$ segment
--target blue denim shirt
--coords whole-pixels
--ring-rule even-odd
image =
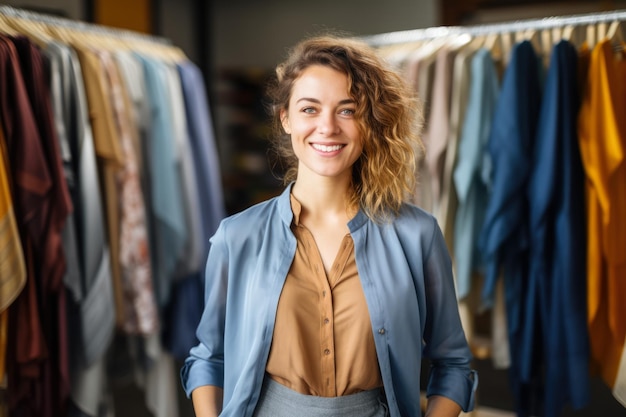
[[[427,395],[441,395],[456,401],[466,412],[473,408],[478,377],[469,367],[471,356],[459,318],[450,258],[441,232],[433,216],[414,206],[404,205],[393,222],[382,224],[373,223],[361,210],[348,224],[354,242],[357,267],[368,307],[380,369],[391,417],[420,417],[420,378],[422,357],[429,358],[431,365]],[[224,388],[224,402],[221,416],[236,417],[252,417],[259,396],[271,343],[277,306],[281,291],[296,250],[296,239],[290,229],[293,216],[289,198],[290,186],[281,195],[223,220],[212,239],[206,267],[205,309],[196,334],[200,343],[191,349],[181,371],[182,383],[188,397],[195,388],[204,385],[216,385]]]

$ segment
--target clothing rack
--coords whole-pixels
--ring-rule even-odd
[[[0,14],[9,17],[23,19],[75,30],[94,33],[100,35],[154,43],[162,45],[171,46],[172,44],[171,40],[163,37],[145,34],[129,30],[114,28],[102,25],[45,14],[4,5],[0,5]]]
[[[477,36],[498,33],[509,33],[530,30],[543,30],[569,26],[575,26],[595,24],[626,20],[626,10],[614,10],[616,11],[563,16],[558,16],[536,19],[528,19],[492,24],[485,24],[469,26],[442,26],[392,32],[361,37],[362,40],[375,47],[429,40],[437,38],[466,34]]]

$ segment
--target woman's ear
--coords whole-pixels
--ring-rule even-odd
[[[287,134],[291,134],[291,131],[288,118],[287,113],[285,109],[281,109],[280,114],[280,118],[282,126],[286,133]]]

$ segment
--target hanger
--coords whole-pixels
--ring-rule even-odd
[[[9,16],[5,16],[6,22],[20,35],[28,37],[32,41],[40,47],[44,47],[53,40],[48,31],[47,25],[42,22],[25,18]]]
[[[621,42],[625,39],[624,38],[623,33],[621,25],[621,21],[617,20],[611,23],[607,31],[606,36],[609,39]]]
[[[529,41],[533,46],[538,54],[542,54],[544,47],[543,49],[541,37],[541,32],[537,30],[533,29],[529,29],[527,32],[527,38]]]
[[[0,13],[0,33],[4,34],[8,36],[18,36],[22,34],[14,28],[10,23],[5,15]]]
[[[624,52],[624,36],[622,24],[620,20],[614,20],[610,25],[607,31],[606,36],[611,43],[615,52]]]
[[[490,52],[491,55],[494,62],[498,63],[502,62],[504,53],[502,43],[502,35],[498,32],[492,32],[485,37],[483,43],[482,47]]]
[[[588,24],[586,28],[586,43],[588,44],[589,48],[593,48],[596,44],[598,40],[597,27],[595,24]]]
[[[448,39],[445,46],[452,50],[458,50],[463,47],[467,45],[475,39],[474,37],[467,33],[460,33],[462,34],[451,35]]]
[[[555,45],[562,40],[564,28],[558,26],[551,29],[551,35],[552,45]]]
[[[500,43],[502,50],[502,59],[504,65],[508,65],[509,60],[511,51],[514,43],[514,34],[510,32],[502,32],[499,37],[500,39]]]
[[[578,25],[566,25],[563,29],[561,33],[561,39],[569,42],[574,45],[578,49],[580,49],[585,41],[585,37],[582,35],[582,31],[583,27]]]
[[[540,31],[541,45],[541,49],[539,54],[542,60],[543,68],[548,68],[550,61],[551,54],[553,46],[558,42],[558,38],[560,35],[558,29],[555,37],[553,33],[555,29],[551,29],[547,28]]]
[[[605,22],[598,22],[596,25],[596,42],[598,42],[604,39],[605,39],[607,31],[607,23]]]

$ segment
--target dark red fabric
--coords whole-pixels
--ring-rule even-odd
[[[8,394],[10,415],[51,417],[65,415],[69,391],[69,368],[67,358],[67,334],[63,278],[65,271],[65,258],[62,245],[61,232],[72,207],[67,185],[65,181],[53,116],[43,56],[37,47],[24,37],[11,38],[0,36],[0,115],[5,132],[12,179],[13,194],[22,243],[27,250],[27,288],[11,307],[9,315],[9,345],[7,351]]]

